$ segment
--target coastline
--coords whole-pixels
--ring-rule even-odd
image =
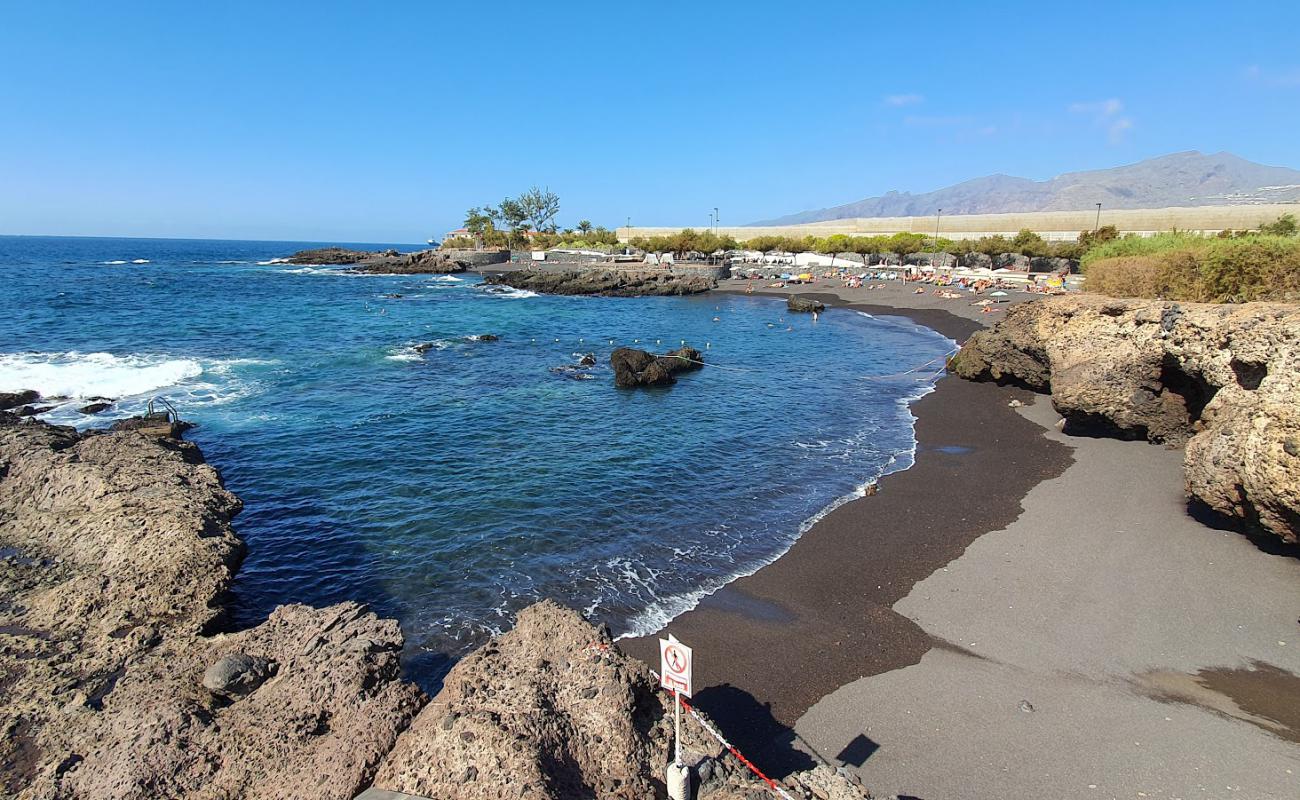
[[[943,376],[931,392],[911,404],[917,443],[913,466],[881,478],[878,494],[849,500],[817,521],[781,556],[749,576],[737,578],[664,627],[695,648],[699,706],[716,719],[746,753],[777,773],[806,768],[812,760],[791,746],[795,721],[822,697],[859,678],[915,664],[934,647],[949,647],[891,608],[919,582],[960,555],[977,537],[1011,523],[1020,513],[1020,500],[1039,482],[1059,475],[1070,463],[1068,448],[1044,438],[1039,427],[1016,414],[1006,403],[1015,391]],[[807,292],[758,290],[754,293],[777,296],[799,294],[826,302],[835,309],[901,317],[960,342],[996,315],[959,314],[941,306],[907,307],[907,296],[930,302],[933,296],[894,293],[898,306],[860,300],[887,300],[886,293],[857,290],[851,299],[814,287]],[[619,641],[625,651],[654,665],[658,634]],[[735,282],[717,291],[740,294],[745,282]]]

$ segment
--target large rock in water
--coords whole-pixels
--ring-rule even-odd
[[[397,676],[402,638],[397,626],[351,603],[323,609],[283,606],[256,628],[229,635],[207,635],[226,615],[223,603],[245,547],[229,524],[241,506],[193,444],[130,432],[89,434],[0,415],[0,563],[0,763],[0,796],[23,798],[293,797],[352,798],[421,704],[422,694]],[[203,688],[206,671],[237,652],[276,666],[274,679],[243,681],[249,693],[232,702]]]
[[[515,628],[459,662],[446,677],[443,688],[400,738],[376,775],[375,787],[433,798],[568,800],[575,798],[665,798],[664,775],[672,739],[672,699],[656,688],[656,681],[645,665],[620,653],[607,630],[589,625],[577,612],[544,601],[520,612]],[[767,789],[693,720],[683,718],[683,750],[688,763],[699,764],[710,777],[700,787],[699,797],[716,800],[765,797]],[[791,784],[817,790],[812,796],[840,800],[862,800],[867,794],[825,766],[790,776]]]
[[[791,295],[787,300],[787,308],[789,312],[806,313],[816,313],[824,311],[825,305],[819,301],[795,295]]]
[[[619,347],[611,353],[610,362],[615,375],[615,386],[621,388],[647,387],[673,385],[676,381],[674,374],[700,369],[704,364],[702,354],[694,348],[685,346],[661,356],[633,348]]]
[[[1020,384],[1052,395],[1053,404],[1066,420],[1068,431],[1100,433],[1184,445],[1187,494],[1219,513],[1294,543],[1300,536],[1300,306],[1281,304],[1212,305],[1142,300],[1119,300],[1083,294],[1012,306],[997,327],[974,334],[950,365],[962,377]]]
[[[716,281],[704,275],[655,270],[589,269],[567,271],[521,270],[486,276],[484,282],[547,294],[616,296],[670,296],[695,294],[708,291],[716,287]]]

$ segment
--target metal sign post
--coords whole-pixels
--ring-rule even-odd
[[[674,764],[680,771],[684,766],[681,753],[681,729],[680,725],[681,707],[681,695],[692,697],[693,658],[691,649],[677,640],[673,635],[669,634],[667,639],[659,639],[661,656],[660,673],[661,686],[673,692],[675,708],[675,747]]]

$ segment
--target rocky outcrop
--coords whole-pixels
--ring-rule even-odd
[[[467,267],[466,263],[438,250],[425,250],[404,254],[393,253],[376,255],[370,258],[354,263],[353,270],[360,272],[391,274],[442,274],[464,272]]]
[[[656,688],[656,682],[645,665],[620,653],[607,632],[584,621],[578,613],[545,601],[520,612],[515,628],[462,660],[448,673],[441,691],[400,738],[376,775],[375,787],[436,798],[568,800],[572,798],[665,798],[664,776],[672,742],[672,700]],[[765,796],[766,788],[692,719],[683,720],[683,757],[702,779],[697,797],[718,800]],[[862,800],[866,793],[825,766],[790,776],[791,794],[837,800]]]
[[[610,362],[614,372],[616,388],[628,388],[672,385],[676,382],[675,373],[700,369],[703,365],[703,355],[692,347],[685,346],[661,356],[637,349],[622,347],[615,349],[611,354]]]
[[[716,288],[716,281],[700,274],[679,274],[667,271],[599,269],[564,271],[544,271],[524,270],[485,276],[486,283],[548,294],[617,296],[621,297],[642,296],[672,296],[697,294]]]
[[[244,547],[229,525],[241,506],[192,443],[133,431],[85,433],[0,414],[0,796],[28,799],[89,800],[164,798],[351,798],[369,784],[447,798],[662,798],[672,723],[668,705],[644,665],[621,654],[608,636],[573,612],[545,602],[521,612],[516,628],[470,655],[451,671],[434,703],[400,677],[401,630],[355,602],[322,608],[282,605],[257,627],[222,634],[223,602]],[[688,722],[682,746],[701,783],[699,797],[724,800],[760,797],[764,787],[698,726]],[[824,766],[790,776],[793,796],[831,800],[862,800],[863,790]]]
[[[790,295],[787,300],[787,308],[789,312],[810,313],[818,313],[825,310],[825,305],[818,301],[794,295]]]
[[[1014,383],[1051,393],[1053,404],[1066,420],[1067,431],[1106,434],[1185,446],[1185,484],[1189,496],[1220,514],[1294,543],[1300,535],[1300,307],[1282,304],[1211,305],[1142,300],[1118,300],[1089,295],[1057,298],[1014,306],[995,328],[974,334],[951,364],[951,370],[966,378]]]
[[[313,265],[347,265],[360,272],[402,274],[438,274],[464,272],[468,263],[446,252],[434,249],[405,253],[394,250],[372,252],[330,247],[300,251],[287,258],[286,263]]]
[[[351,603],[322,609],[284,606],[255,629],[214,636],[225,615],[223,600],[245,548],[229,524],[241,506],[193,444],[126,431],[90,435],[0,414],[0,695],[0,762],[0,795],[19,798],[310,797],[352,798],[421,704],[422,694],[397,676],[401,636],[397,626]],[[252,662],[239,676],[215,667],[239,653]],[[204,686],[207,673],[232,680],[220,693]]]
[[[23,390],[16,392],[12,392],[0,393],[0,410],[4,410],[13,409],[28,405],[38,401],[41,397],[39,393],[33,390]]]
[[[379,252],[353,250],[339,247],[328,247],[298,251],[286,259],[287,263],[303,265],[342,265],[355,264],[373,258],[399,255],[398,251],[394,250]]]

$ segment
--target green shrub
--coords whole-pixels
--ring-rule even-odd
[[[1086,289],[1090,291],[1115,296],[1218,303],[1266,300],[1300,302],[1300,239],[1284,236],[1253,234],[1231,239],[1212,238],[1174,233],[1142,239],[1126,237],[1095,248],[1085,258]]]

